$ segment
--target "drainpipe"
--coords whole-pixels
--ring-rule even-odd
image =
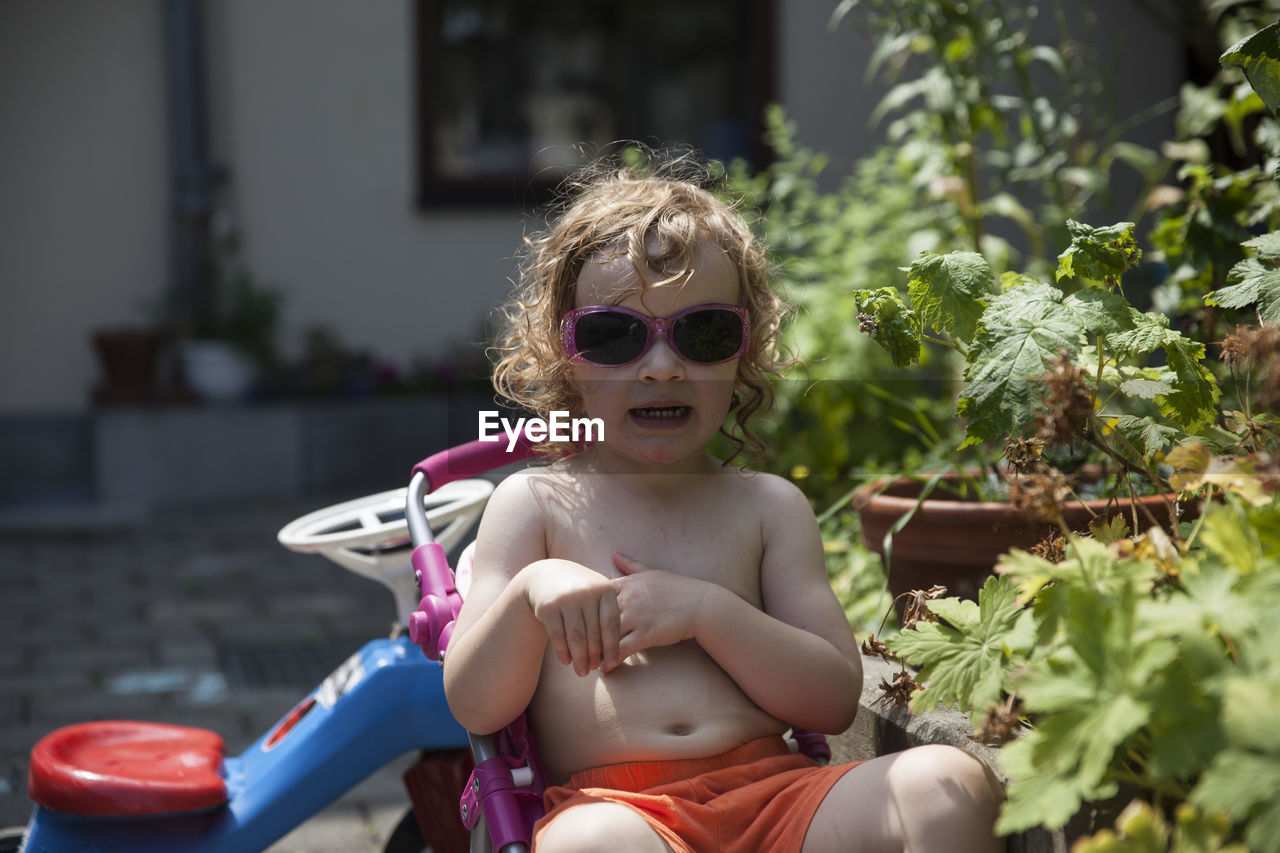
[[[165,320],[175,329],[190,328],[201,320],[208,301],[208,260],[210,249],[210,217],[215,174],[209,159],[207,132],[207,105],[204,70],[204,33],[201,0],[164,0],[165,54],[168,88],[168,125],[171,169],[170,278]]]

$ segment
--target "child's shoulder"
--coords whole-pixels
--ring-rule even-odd
[[[764,499],[779,500],[791,503],[802,502],[807,506],[807,500],[801,490],[789,479],[772,473],[725,465],[725,474],[741,484],[741,488],[750,490],[754,496]]]
[[[565,473],[556,466],[530,465],[530,466],[516,470],[503,478],[496,486],[490,500],[505,503],[527,499],[536,493],[539,489],[565,482]]]
[[[512,511],[523,508],[527,511],[534,511],[548,498],[571,492],[575,486],[575,475],[572,468],[560,463],[547,465],[535,464],[515,471],[503,478],[496,486],[489,500],[490,507],[496,505],[506,511]]]
[[[791,524],[799,521],[810,522],[814,519],[813,509],[804,493],[790,480],[776,474],[726,466],[725,474],[733,481],[732,487],[739,497],[739,502],[756,507],[766,530],[780,524]]]

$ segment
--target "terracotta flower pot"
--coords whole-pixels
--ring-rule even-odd
[[[157,364],[163,337],[157,332],[149,329],[135,328],[96,329],[92,335],[93,344],[100,361],[106,386],[126,390],[136,390],[153,388],[156,382]]]
[[[928,589],[937,583],[947,587],[950,594],[976,600],[977,593],[1001,555],[1015,547],[1029,549],[1058,530],[1055,524],[1038,522],[1008,503],[981,502],[961,497],[956,487],[960,478],[955,474],[943,478],[911,519],[892,539],[891,558],[886,566],[890,591],[895,596],[916,589]],[[884,537],[894,524],[914,507],[925,483],[902,477],[887,484],[882,480],[861,489],[852,500],[860,516],[862,544],[884,557]],[[1065,522],[1072,530],[1087,531],[1091,519],[1123,514],[1133,529],[1135,508],[1130,501],[1098,500],[1072,501],[1063,508]],[[1152,517],[1167,531],[1172,531],[1168,505],[1177,495],[1144,496],[1137,500],[1147,510],[1137,509],[1139,531],[1149,526]],[[1182,519],[1190,518],[1195,506],[1186,502],[1179,505]]]

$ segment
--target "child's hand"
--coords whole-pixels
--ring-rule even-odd
[[[547,560],[527,566],[526,596],[535,617],[543,624],[552,648],[561,664],[572,665],[579,676],[585,676],[594,669],[601,668],[606,672],[619,664],[620,616],[617,591],[605,576],[578,563],[564,560]]]
[[[621,629],[620,661],[647,648],[672,645],[695,637],[701,607],[711,584],[671,572],[652,568],[619,552],[614,552],[613,563],[625,576],[612,581],[617,590]]]

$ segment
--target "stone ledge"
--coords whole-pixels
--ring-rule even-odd
[[[200,504],[334,492],[362,493],[397,488],[407,482],[410,466],[430,453],[478,437],[478,411],[498,408],[491,393],[467,386],[418,395],[197,405],[109,406],[82,413],[41,416],[0,415],[0,507],[42,510],[52,507],[97,504],[143,509],[170,504]]]

